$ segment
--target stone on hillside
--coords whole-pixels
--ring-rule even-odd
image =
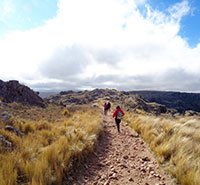
[[[200,116],[200,113],[198,112],[193,111],[191,110],[187,110],[189,111],[185,111],[185,116],[198,116],[196,115]]]
[[[23,133],[12,126],[8,125],[6,125],[5,128],[5,130],[11,131],[20,136],[24,136],[24,134]]]
[[[3,113],[0,113],[0,122],[3,122],[5,124],[11,124],[12,122],[12,118],[11,120],[12,116],[10,113],[5,113],[7,112]]]
[[[12,147],[14,145],[12,143],[6,140],[4,136],[0,134],[0,140],[5,147]]]

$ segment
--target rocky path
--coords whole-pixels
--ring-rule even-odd
[[[114,120],[110,114],[104,117],[104,121],[105,127],[103,136],[100,138],[99,143],[95,151],[95,156],[94,154],[89,157],[86,163],[79,168],[78,168],[76,173],[67,180],[69,181],[63,184],[78,185],[170,185],[175,184],[171,179],[167,177],[163,170],[159,169],[158,164],[151,154],[147,148],[145,144],[130,127],[127,126],[126,127],[122,120],[120,135],[117,131]]]

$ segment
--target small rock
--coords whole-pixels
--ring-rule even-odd
[[[74,180],[73,179],[73,177],[69,176],[68,179],[70,181]]]
[[[113,173],[111,173],[110,172],[109,177],[113,176]]]
[[[155,172],[154,171],[150,171],[150,174],[153,175],[154,175]]]
[[[123,164],[119,166],[123,167],[121,168],[129,168],[125,165]]]
[[[110,170],[114,173],[119,173],[114,169]]]
[[[146,173],[146,171],[143,167],[141,170],[141,172]]]
[[[133,164],[131,167],[131,168],[135,169],[136,168]]]
[[[125,159],[126,161],[129,157],[127,155],[122,157]]]
[[[133,178],[132,177],[130,178],[129,179],[130,182],[134,182]]]
[[[136,158],[134,157],[136,156],[131,156],[132,159]]]
[[[145,161],[149,161],[151,160],[147,157],[143,157],[142,160]]]
[[[86,180],[88,180],[88,177],[86,176],[83,178]]]

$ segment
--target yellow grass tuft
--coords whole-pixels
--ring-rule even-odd
[[[177,119],[173,119],[160,117],[148,116],[141,115],[128,113],[130,116],[130,118],[126,120],[133,129],[140,134],[143,139],[149,144],[151,150],[155,152],[159,162],[163,164],[169,172],[176,177],[179,182],[184,185],[194,185],[200,184],[200,150],[199,146],[200,142],[200,119],[196,117],[185,117]]]
[[[10,185],[25,184],[36,185],[43,184],[47,185],[54,184],[61,184],[64,176],[67,175],[74,163],[80,163],[82,160],[88,153],[93,151],[93,148],[96,141],[103,128],[102,121],[98,111],[92,110],[85,111],[79,111],[72,113],[70,117],[56,122],[49,122],[45,120],[37,121],[30,121],[22,120],[24,122],[18,121],[13,125],[27,135],[22,137],[18,136],[1,128],[0,132],[6,139],[14,144],[12,152],[5,150],[5,147],[0,145],[0,185]]]
[[[63,112],[63,115],[66,116],[71,116],[71,112],[70,114],[69,110],[65,109]]]
[[[147,113],[145,111],[140,109],[136,109],[135,111],[138,115],[139,114],[145,115]]]

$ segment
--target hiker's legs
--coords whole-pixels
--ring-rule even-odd
[[[118,132],[120,132],[120,124],[121,120],[119,119],[115,119],[115,120],[117,127]]]

